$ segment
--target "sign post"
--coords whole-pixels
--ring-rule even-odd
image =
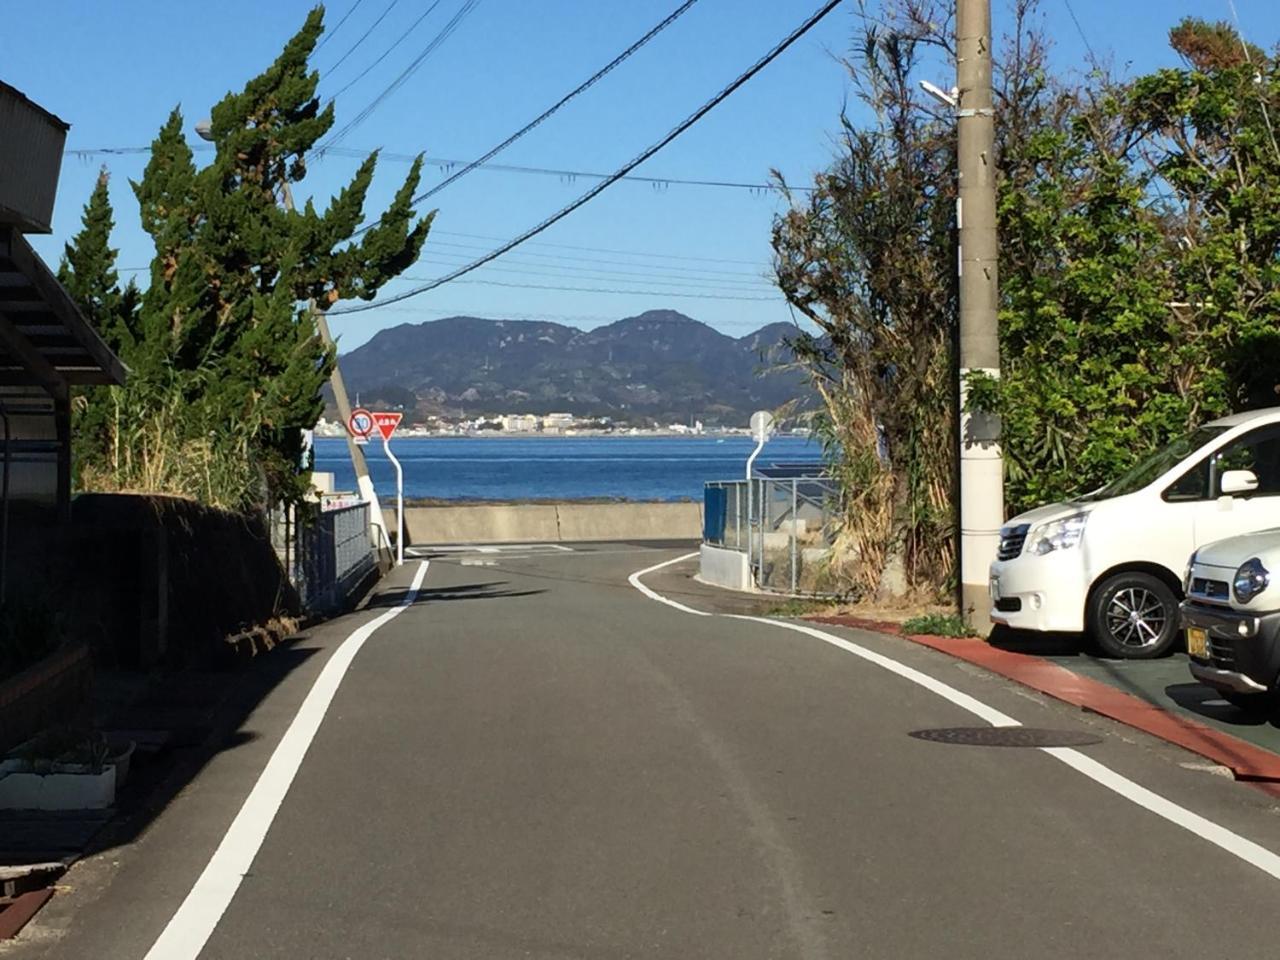
[[[362,500],[371,506],[370,527],[381,536],[375,535],[375,549],[379,551],[383,542],[390,546],[390,542],[385,523],[371,480],[367,475],[363,476],[356,477]],[[347,419],[347,429],[356,444],[363,445],[367,443],[370,436],[378,429],[375,423],[374,414],[364,408],[355,408]]]
[[[752,553],[751,549],[753,512],[753,500],[752,477],[754,462],[774,430],[776,423],[774,415],[768,411],[757,411],[750,417],[750,430],[757,444],[746,465],[748,528],[748,558],[750,566]],[[761,514],[759,521],[760,537],[760,569],[763,570],[764,502],[764,492],[762,488],[758,506]]]
[[[384,452],[396,470],[397,506],[397,565],[403,565],[404,539],[404,517],[403,474],[401,464],[391,451],[389,443],[391,436],[402,419],[403,414],[398,412],[380,412],[373,412],[371,416],[373,424],[383,438]]]

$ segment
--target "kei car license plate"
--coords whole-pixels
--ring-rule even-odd
[[[1206,629],[1192,627],[1187,628],[1187,650],[1190,657],[1202,659],[1208,659],[1208,638]]]

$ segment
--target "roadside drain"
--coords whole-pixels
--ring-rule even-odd
[[[1084,746],[1103,742],[1101,737],[1081,731],[1059,730],[1023,727],[990,727],[984,726],[923,729],[909,732],[912,738],[933,742],[958,745],[1035,748]]]

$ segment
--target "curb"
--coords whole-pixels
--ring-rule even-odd
[[[1237,780],[1254,783],[1272,794],[1280,795],[1280,755],[1188,718],[1181,717],[1136,697],[1036,656],[999,649],[977,638],[952,638],[904,633],[898,624],[848,617],[811,617],[812,621],[898,636],[978,666],[1044,694],[1117,721],[1199,755],[1231,770]]]

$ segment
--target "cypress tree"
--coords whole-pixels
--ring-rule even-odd
[[[109,176],[105,167],[100,172],[82,216],[82,228],[65,247],[57,275],[86,319],[117,355],[126,356],[135,346],[137,339],[137,313],[140,294],[132,281],[121,291],[116,264],[118,251],[109,245],[115,219],[109,196]],[[76,483],[80,483],[82,467],[103,459],[109,440],[108,427],[112,405],[110,387],[75,387],[72,398],[73,433],[72,460]]]
[[[420,182],[422,159],[418,157],[379,223],[354,240],[377,164],[376,152],[364,160],[349,183],[320,212],[310,199],[293,210],[290,192],[306,175],[305,155],[335,122],[332,102],[322,108],[316,93],[319,77],[306,63],[322,30],[323,9],[317,7],[267,70],[215,105],[210,116],[215,158],[198,171],[182,132],[182,115],[176,108],[154,142],[150,162],[136,189],[143,225],[157,246],[141,318],[146,344],[140,364],[168,383],[164,403],[173,408],[175,390],[182,396],[182,432],[192,443],[216,437],[224,452],[216,459],[245,458],[259,481],[239,498],[241,506],[262,508],[278,500],[296,500],[306,489],[301,434],[315,423],[322,411],[321,391],[334,359],[320,340],[307,301],[322,309],[345,297],[371,298],[383,284],[418,260],[432,217],[415,218],[410,201]]]

